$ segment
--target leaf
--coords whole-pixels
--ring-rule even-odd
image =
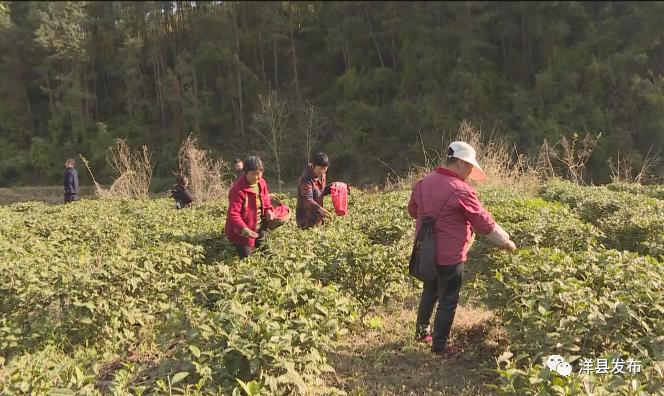
[[[48,395],[51,396],[63,396],[76,395],[76,394],[73,390],[64,388],[54,388],[56,389],[51,389],[48,391]]]
[[[192,353],[197,359],[200,358],[201,353],[200,349],[196,346],[195,345],[191,345],[190,344],[189,349]]]
[[[513,357],[513,353],[509,351],[505,351],[498,357],[497,361],[498,363],[505,362],[506,362]]]
[[[189,375],[189,372],[184,371],[176,374],[172,377],[171,382],[172,385],[180,382]]]

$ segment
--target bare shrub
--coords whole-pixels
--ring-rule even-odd
[[[151,162],[151,156],[146,146],[142,146],[141,150],[131,153],[130,149],[125,139],[116,139],[116,146],[110,153],[107,158],[117,175],[110,187],[106,189],[98,183],[94,177],[88,162],[81,154],[80,156],[91,176],[95,185],[95,194],[99,199],[118,198],[131,198],[146,199],[149,195],[149,188],[153,170],[153,166]]]
[[[547,179],[556,178],[556,173],[553,163],[555,159],[552,148],[548,142],[545,138],[541,147],[535,166],[535,168],[540,177],[546,180]]]
[[[525,156],[517,153],[515,146],[509,144],[506,139],[499,137],[495,132],[486,137],[482,131],[472,127],[468,121],[464,120],[460,123],[459,130],[453,135],[446,136],[444,133],[441,137],[441,150],[437,150],[425,147],[422,137],[420,137],[424,159],[424,164],[416,164],[411,166],[407,175],[401,176],[394,172],[394,176],[388,175],[385,188],[392,189],[409,188],[418,180],[436,167],[444,163],[448,145],[453,141],[464,141],[471,145],[476,151],[476,159],[487,176],[487,181],[485,185],[501,184],[508,183],[535,184],[538,179],[536,172],[530,167]]]
[[[618,153],[615,161],[612,157],[607,161],[609,165],[612,182],[624,182],[644,184],[655,180],[652,171],[660,160],[659,156],[651,156],[651,151],[650,149],[643,160],[642,160],[639,172],[635,175],[634,174],[633,164],[637,162],[630,156],[631,155]]]
[[[283,182],[281,176],[282,172],[282,154],[283,146],[282,142],[285,134],[285,126],[288,114],[286,108],[286,103],[278,97],[276,91],[272,91],[266,95],[259,95],[259,111],[254,117],[254,122],[251,128],[258,133],[266,143],[274,161],[276,166],[279,190],[280,193]]]
[[[453,140],[466,142],[472,146],[476,151],[476,158],[487,177],[486,185],[508,183],[512,182],[523,181],[536,177],[529,165],[525,156],[517,153],[515,145],[508,143],[506,138],[498,136],[495,130],[490,134],[487,137],[482,130],[474,128],[468,121],[464,120],[461,123],[456,137],[445,144],[443,150],[446,150],[448,144]]]
[[[572,181],[578,184],[585,184],[584,175],[586,165],[602,134],[600,133],[596,136],[588,134],[581,140],[576,132],[571,139],[563,137],[553,146],[549,145],[548,141],[544,140],[537,160],[536,169],[542,178],[547,178],[562,177]]]
[[[194,198],[194,203],[198,204],[219,199],[223,197],[227,191],[227,187],[224,181],[228,174],[228,164],[220,158],[215,160],[210,157],[209,151],[199,148],[197,140],[190,135],[183,141],[178,154],[179,171],[178,174],[186,176],[189,180],[189,188]]]
[[[312,151],[316,144],[321,131],[326,122],[326,121],[317,111],[314,105],[306,102],[298,115],[301,132],[304,139],[305,158],[307,163],[310,161]]]

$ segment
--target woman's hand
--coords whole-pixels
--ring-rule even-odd
[[[274,220],[274,214],[272,210],[268,210],[266,213],[266,217],[268,221],[270,221]]]
[[[324,219],[331,219],[332,217],[329,211],[328,211],[324,208],[321,205],[321,214]]]
[[[241,234],[246,237],[254,238],[254,239],[259,237],[259,234],[246,227],[242,230]]]
[[[504,249],[509,251],[512,252],[516,250],[516,246],[514,242],[511,240],[510,239],[504,247]]]

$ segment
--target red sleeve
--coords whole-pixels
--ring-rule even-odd
[[[409,214],[412,218],[417,219],[417,215],[418,207],[417,202],[415,198],[418,194],[419,196],[419,191],[421,187],[421,180],[414,185],[410,198],[407,209]]]
[[[485,209],[476,194],[474,190],[468,189],[461,189],[456,191],[457,198],[466,218],[475,232],[485,235],[491,233],[494,229],[496,224],[490,213]]]
[[[263,211],[266,212],[269,210],[273,210],[272,204],[271,203],[271,199],[267,183],[264,179],[262,179],[263,181],[262,186],[264,193],[262,204],[263,206]]]
[[[229,192],[229,197],[228,216],[230,220],[234,230],[239,233],[243,229],[248,227],[242,218],[241,212],[243,203],[246,194],[239,189],[231,189]]]

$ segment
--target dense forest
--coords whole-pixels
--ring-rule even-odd
[[[423,159],[422,146],[441,149],[441,136],[455,131],[464,118],[480,129],[509,138],[523,154],[536,155],[544,139],[554,142],[564,136],[602,134],[589,165],[588,181],[599,183],[609,180],[607,161],[624,152],[638,163],[649,152],[656,155],[664,146],[664,3],[602,2],[67,2],[0,2],[0,185],[55,184],[61,181],[64,159],[83,154],[103,180],[111,174],[105,155],[117,137],[124,137],[133,148],[146,144],[153,153],[156,178],[168,179],[177,165],[177,152],[181,142],[192,132],[202,145],[226,160],[258,152],[270,166],[267,177],[276,177],[274,166],[278,161],[287,184],[297,177],[312,150],[324,150],[332,157],[331,177],[358,183],[380,182],[388,172],[403,172]],[[276,116],[261,112],[272,99]],[[269,122],[277,122],[278,133],[268,136]],[[656,172],[663,174],[661,162]]]

